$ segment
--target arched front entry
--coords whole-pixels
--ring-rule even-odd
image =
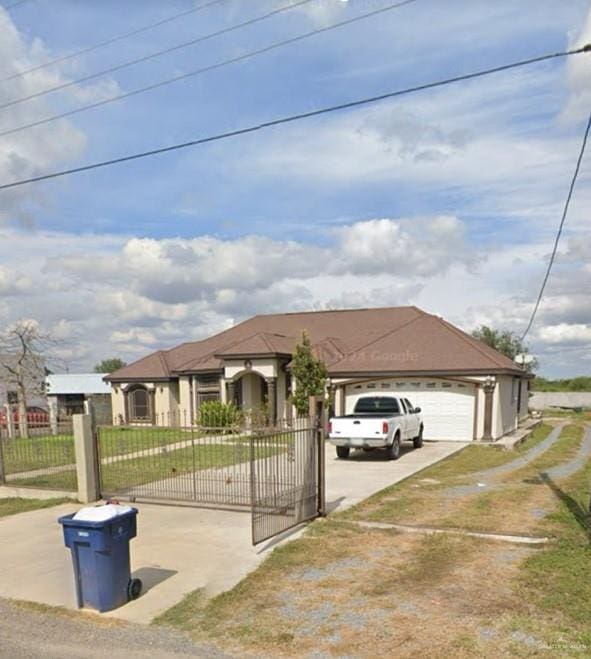
[[[264,377],[253,371],[245,372],[233,381],[234,387],[234,391],[233,402],[242,409],[259,409],[268,404],[268,385]]]
[[[227,400],[232,402],[239,408],[250,412],[254,415],[258,415],[261,421],[265,420],[275,424],[277,416],[276,378],[266,378],[254,370],[245,370],[235,376],[228,384]]]

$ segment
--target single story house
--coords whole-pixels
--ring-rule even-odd
[[[111,395],[111,386],[103,380],[104,375],[100,373],[90,373],[88,374],[50,374],[45,377],[45,390],[51,425],[64,420],[75,414],[81,414],[85,412],[85,401],[92,401],[95,417],[99,423],[108,424],[112,422]]]
[[[231,401],[242,408],[251,409],[266,404],[272,420],[293,417],[290,394],[297,385],[289,369],[292,355],[303,331],[308,332],[315,353],[326,363],[336,414],[350,413],[359,395],[372,392],[401,394],[422,409],[426,439],[459,440],[498,438],[515,429],[528,410],[528,381],[532,377],[510,359],[437,316],[409,307],[304,312],[255,316],[225,331],[200,341],[184,343],[172,349],[155,352],[104,377],[111,385],[114,424],[149,423],[167,425],[173,417],[194,422],[200,405],[207,400]]]

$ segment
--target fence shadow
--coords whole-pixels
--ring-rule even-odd
[[[547,473],[540,473],[540,480],[549,487],[558,500],[562,502],[567,508],[579,526],[583,529],[587,536],[589,542],[591,543],[591,515],[590,511],[584,508],[578,501],[568,494],[557,485]]]

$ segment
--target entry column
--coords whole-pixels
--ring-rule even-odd
[[[496,383],[492,378],[487,378],[483,385],[483,389],[485,398],[484,403],[484,418],[483,441],[492,441],[493,400]]]
[[[268,394],[269,416],[270,423],[273,425],[276,423],[277,417],[277,402],[276,389],[277,377],[270,377],[265,379],[268,387]]]

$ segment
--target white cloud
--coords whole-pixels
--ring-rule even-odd
[[[31,252],[33,266],[27,274],[29,296],[18,296],[11,306],[0,307],[0,322],[35,311],[37,319],[63,341],[60,355],[72,365],[83,364],[86,369],[106,355],[120,352],[129,360],[155,349],[206,336],[250,315],[280,311],[364,305],[412,303],[413,295],[434,276],[439,276],[452,266],[456,268],[473,265],[461,221],[452,217],[433,217],[418,222],[387,218],[359,222],[327,232],[324,246],[252,236],[226,240],[210,236],[188,239],[149,239],[37,232]],[[4,230],[0,236],[0,257],[8,271],[19,262],[19,250],[30,241],[29,233]]]
[[[464,225],[458,218],[451,216],[441,216],[433,218],[416,218],[411,221],[402,222],[389,219],[378,219],[355,223],[337,230],[340,240],[340,248],[332,257],[341,260],[341,268],[345,271],[357,273],[373,273],[386,272],[392,274],[402,274],[412,272],[414,276],[426,276],[445,271],[453,261],[471,265],[476,255],[466,245]]]
[[[89,258],[82,252],[51,259],[49,270],[76,278],[91,278],[110,285],[127,282],[128,291],[146,300],[171,305],[179,305],[198,301],[213,303],[218,299],[226,305],[242,291],[267,290],[274,284],[288,280],[305,281],[326,274],[378,274],[399,275],[409,273],[415,279],[444,271],[452,262],[472,264],[474,256],[466,245],[463,224],[455,217],[435,217],[419,221],[384,219],[362,221],[334,230],[333,244],[323,247],[292,241],[280,241],[258,236],[247,236],[232,240],[206,236],[190,239],[129,239],[119,252]],[[120,306],[127,298],[121,293],[117,300]]]
[[[30,278],[15,271],[0,265],[0,297],[26,294],[32,287],[32,282]]]
[[[591,53],[585,53],[570,57],[568,64],[568,82],[570,90],[570,95],[562,115],[566,121],[575,121],[588,117],[591,104]],[[570,48],[575,49],[591,43],[591,8],[590,8],[583,27],[579,33],[572,36],[570,40]]]
[[[84,133],[67,120],[60,120],[50,124],[29,129],[0,138],[0,182],[6,183],[34,176],[53,168],[59,164],[77,159],[84,153],[87,141]],[[55,113],[57,108],[62,108],[70,102],[86,102],[103,98],[116,92],[120,87],[109,78],[82,86],[74,85],[62,91],[14,105],[0,110],[0,132],[32,122]],[[38,38],[28,42],[27,36],[18,31],[7,12],[0,8],[0,79],[4,79],[55,57]],[[0,207],[0,224],[15,220],[25,226],[35,226],[37,213],[49,203],[49,199],[41,187],[24,186],[16,189],[2,191],[2,203]],[[1,83],[0,88],[0,105],[35,94],[70,80],[63,65],[56,65]]]
[[[468,330],[483,322],[518,332],[525,327],[551,244],[543,242],[496,248],[484,255],[474,251],[464,232],[464,222],[455,217],[426,217],[418,221],[386,218],[366,220],[325,232],[323,246],[251,236],[226,240],[209,236],[190,239],[150,239],[38,232],[31,250],[31,268],[26,271],[27,295],[15,295],[10,305],[0,305],[0,325],[22,316],[34,317],[61,341],[58,355],[73,369],[88,369],[104,357],[117,354],[130,361],[157,349],[205,337],[253,314],[295,310],[416,304],[429,312],[438,313]],[[571,346],[583,346],[591,320],[590,297],[581,283],[587,261],[577,255],[576,260],[559,260],[529,342],[544,367],[558,362],[576,370],[578,355]],[[0,259],[6,272],[20,272],[22,248],[31,243],[29,233],[4,230],[0,236]],[[575,242],[563,254],[574,253]],[[587,234],[578,237],[583,243],[591,237]],[[565,349],[569,358],[556,352]]]
[[[553,344],[583,344],[587,345],[591,344],[591,325],[587,324],[572,324],[560,323],[562,324],[545,326],[540,329],[538,335],[540,340],[546,343]]]

